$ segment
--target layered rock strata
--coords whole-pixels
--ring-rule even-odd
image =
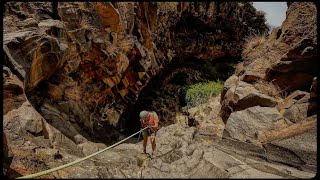
[[[108,141],[117,137],[117,131],[123,129],[119,121],[123,112],[135,103],[141,91],[151,79],[175,59],[187,58],[199,58],[208,60],[228,56],[237,57],[241,55],[241,47],[244,42],[244,37],[250,33],[267,31],[264,15],[256,11],[250,2],[232,3],[228,2],[220,3],[193,3],[189,2],[179,3],[171,2],[157,3],[141,2],[137,3],[125,2],[102,3],[104,2],[90,3],[78,2],[40,3],[7,2],[5,6],[4,25],[4,39],[5,63],[24,83],[24,90],[33,106],[49,121],[54,121],[58,119],[78,124],[81,128],[85,128],[102,140]]]

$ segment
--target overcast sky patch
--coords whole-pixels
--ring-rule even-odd
[[[281,26],[282,22],[284,21],[286,17],[287,3],[285,2],[253,2],[253,6],[258,10],[260,11],[264,11],[266,13],[266,17],[267,21],[268,24],[276,27]]]

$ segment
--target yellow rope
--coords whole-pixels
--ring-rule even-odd
[[[128,137],[106,148],[102,150],[85,157],[74,161],[67,164],[63,165],[47,170],[37,173],[20,177],[16,178],[17,179],[22,179],[33,178],[45,175],[49,173],[51,173],[64,168],[74,165],[92,157],[105,151],[113,147],[118,145],[128,139],[139,133],[144,130],[148,128],[149,127],[146,127]]]

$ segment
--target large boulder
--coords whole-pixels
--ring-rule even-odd
[[[267,129],[271,129],[275,122],[276,122],[281,119],[282,119],[282,117],[278,110],[275,108],[266,107],[254,106],[241,111],[238,111],[231,114],[226,124],[225,129],[232,138],[237,139],[241,141],[247,141],[252,142],[256,141],[261,130],[262,131],[263,131]]]
[[[285,118],[295,123],[305,119],[306,118],[315,114],[316,112],[316,102],[312,101],[312,99],[310,99],[310,94],[307,92],[298,90],[292,93],[277,105],[277,108]]]
[[[279,157],[275,158],[271,158],[276,161],[294,165],[295,166],[296,166],[300,165],[302,169],[310,170],[314,170],[317,169],[317,128],[315,127],[303,133],[286,139],[278,140],[276,140],[270,143],[271,144],[282,148],[276,148],[268,149],[269,152],[267,152],[271,157],[275,152],[275,150],[278,149],[285,148],[289,150],[287,150],[284,150],[284,152],[277,152],[281,154],[282,154],[287,151],[290,150],[291,151],[296,155],[295,158],[296,158],[298,163],[293,163],[293,158],[282,156],[284,157],[283,159],[279,159]]]
[[[83,156],[82,150],[71,140],[62,134],[61,132],[50,126],[32,106],[27,100],[20,107],[9,112],[4,117],[4,132],[6,139],[7,148],[11,150],[12,161],[10,165],[9,173],[8,177],[16,177],[22,174],[30,174],[58,166],[62,162],[57,162],[54,158],[54,154],[59,150],[63,157],[64,162],[68,162],[68,159],[64,159],[73,154],[73,160]],[[53,177],[50,175],[46,177]],[[16,171],[16,173],[12,172]]]
[[[230,76],[224,83],[224,86],[222,91],[221,94],[221,99],[220,101],[222,105],[222,101],[224,100],[226,94],[230,88],[234,88],[238,83],[239,79],[239,77],[235,75]]]
[[[294,123],[290,122],[285,126],[279,127],[279,124],[277,124],[278,128],[268,129],[263,131],[258,134],[258,141],[263,144],[266,148],[269,160],[288,164],[297,167],[311,171],[315,169],[316,145],[317,144],[316,139],[317,135],[316,131],[317,117],[318,116],[315,115],[302,119],[299,121]],[[284,155],[282,157],[278,157],[279,153]]]
[[[235,90],[235,98],[237,102],[235,111],[236,110],[244,109],[249,107],[259,105],[263,107],[272,107],[276,105],[277,103],[276,99],[267,95],[261,93],[252,86],[249,84],[242,81],[239,81],[239,82]]]
[[[195,107],[189,108],[188,111],[189,116],[188,117],[188,125],[197,127],[197,130],[194,136],[195,140],[203,141],[204,142],[208,143],[212,143],[217,141],[221,139],[223,132],[224,127],[225,125],[220,116],[219,117],[219,112],[221,108],[221,106],[219,102],[221,98],[220,99],[220,95],[217,96],[211,99],[208,102]]]
[[[222,105],[220,113],[222,118],[224,122],[227,122],[229,115],[233,112],[239,111],[247,108],[255,106],[268,107],[272,107],[276,105],[277,105],[278,101],[275,97],[271,97],[258,90],[251,84],[242,81],[238,81],[237,83],[232,86],[233,85],[226,85],[231,87],[226,91],[223,99],[222,100],[221,105]],[[232,77],[231,77],[229,78],[236,79]]]

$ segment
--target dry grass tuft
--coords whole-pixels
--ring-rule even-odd
[[[246,68],[245,67],[243,62],[241,62],[237,64],[235,70],[235,74],[238,76],[242,75],[245,71]]]
[[[243,47],[242,56],[246,56],[251,52],[257,47],[266,41],[266,39],[264,35],[254,35],[250,36],[246,38],[245,43]]]
[[[254,86],[255,88],[264,94],[269,95],[267,96],[273,97],[277,99],[281,98],[281,89],[275,85],[270,82],[264,81],[265,80],[260,80],[258,81],[254,84]]]
[[[258,47],[265,42],[266,42],[266,38],[265,35],[254,34],[250,36],[248,36],[245,40],[245,42],[243,46],[242,54],[242,58],[245,66],[249,65],[255,59],[254,57],[261,53],[258,51]]]

